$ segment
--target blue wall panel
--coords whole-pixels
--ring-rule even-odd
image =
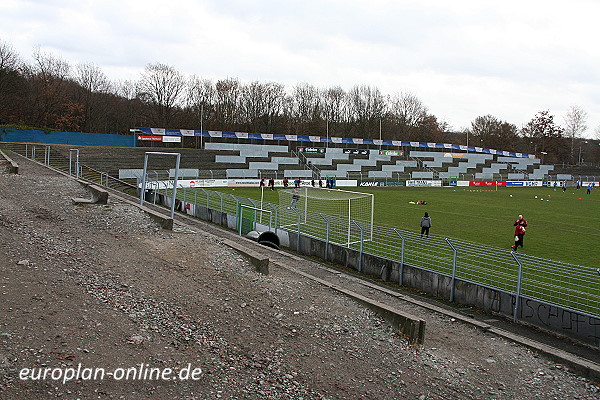
[[[5,129],[0,129],[0,141],[11,142],[25,142],[55,144],[84,145],[117,146],[122,147],[136,147],[136,135],[125,135],[92,133],[70,132],[31,130]]]

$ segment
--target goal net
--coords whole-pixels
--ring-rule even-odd
[[[341,190],[310,187],[303,187],[295,189],[282,189],[278,191],[280,211],[279,220],[279,226],[293,230],[301,229],[301,234],[327,239],[331,242],[348,246],[361,240],[372,240],[373,234],[373,218],[374,198],[373,194]]]

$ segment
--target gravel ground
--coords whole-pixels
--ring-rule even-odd
[[[74,205],[70,198],[88,196],[79,184],[19,158],[20,175],[0,174],[0,313],[0,399],[216,399],[580,399],[600,399],[599,387],[521,346],[429,312],[425,346],[411,346],[375,314],[349,299],[287,270],[273,268],[269,276],[258,275],[241,255],[223,245],[218,237],[202,231],[163,231],[138,209],[113,197],[108,205]],[[119,368],[139,367],[142,363],[149,368],[172,369],[175,377],[196,369],[195,379],[118,379]],[[108,373],[103,379],[87,376],[63,382],[65,370],[79,368],[90,370],[102,368]],[[38,371],[48,371],[47,379],[30,379]],[[63,372],[62,380],[52,380],[53,371]],[[29,380],[20,379],[24,369],[30,369]]]

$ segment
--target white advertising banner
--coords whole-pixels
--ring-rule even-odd
[[[544,186],[542,181],[506,181],[506,187],[540,187]]]
[[[441,187],[442,185],[442,181],[440,180],[407,180],[406,182],[406,186],[415,187]]]
[[[260,179],[230,179],[228,180],[227,181],[227,186],[230,187],[245,187],[252,186],[259,187],[260,183]],[[266,186],[268,182],[265,181]]]
[[[177,183],[178,188],[188,188],[211,187],[228,187],[228,179],[194,179],[192,180],[178,180]],[[152,181],[146,182],[147,188],[152,189],[157,189],[173,188],[173,180],[168,181],[164,180],[162,181]],[[137,187],[141,187],[141,183],[139,183]]]

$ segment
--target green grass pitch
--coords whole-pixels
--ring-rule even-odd
[[[444,237],[455,238],[509,250],[514,241],[514,222],[521,213],[529,223],[525,237],[523,253],[539,257],[596,268],[600,266],[600,261],[596,252],[600,241],[600,189],[596,188],[589,196],[584,189],[568,188],[566,192],[543,187],[529,188],[489,188],[453,187],[433,188],[401,187],[363,188],[341,188],[343,189],[366,192],[375,194],[374,224],[419,231],[419,222],[425,211],[431,216],[433,224],[430,234]],[[260,199],[262,191],[258,188],[224,188],[218,190],[240,196]],[[278,203],[277,192],[266,189],[264,193],[264,201]],[[419,200],[427,201],[427,205],[410,204]]]

